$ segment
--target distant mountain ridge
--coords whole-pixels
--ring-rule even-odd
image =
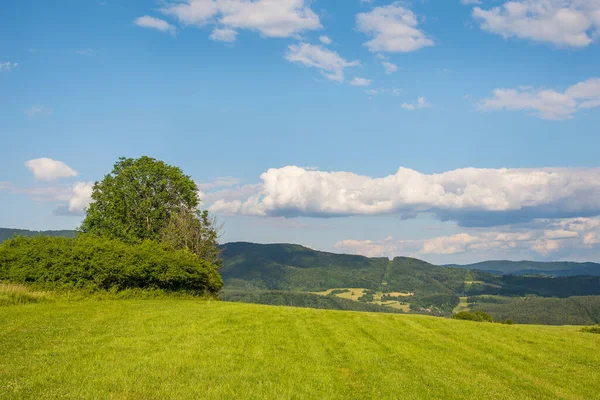
[[[493,260],[464,265],[454,264],[441,265],[444,267],[461,268],[472,270],[486,271],[494,274],[505,275],[509,274],[514,275],[535,275],[558,276],[566,276],[587,275],[600,276],[600,263],[588,262],[579,263],[575,262],[558,261],[554,262],[519,261],[497,260]]]
[[[1,243],[15,236],[24,236],[28,237],[42,235],[49,236],[72,237],[76,235],[77,231],[73,230],[55,230],[39,231],[20,229],[0,228],[0,243]]]

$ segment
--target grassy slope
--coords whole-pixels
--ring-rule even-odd
[[[600,392],[600,335],[586,334],[571,327],[509,326],[450,320],[420,316],[330,311],[191,300],[112,300],[0,307],[0,398],[128,398],[132,399],[195,398],[225,399],[238,398],[304,398],[327,399],[371,398],[386,399],[399,398],[480,399],[559,398],[592,399]]]

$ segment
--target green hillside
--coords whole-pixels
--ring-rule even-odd
[[[49,236],[54,236],[73,237],[76,235],[76,231],[72,230],[38,231],[19,229],[0,228],[0,243],[15,236],[28,236],[26,237],[42,235]]]
[[[443,265],[446,267],[461,268],[485,271],[497,274],[508,274],[521,275],[534,274],[552,276],[600,275],[600,264],[591,262],[580,263],[572,262],[548,262],[518,261],[495,260],[463,265],[453,264]]]
[[[600,393],[600,335],[584,333],[573,327],[511,326],[408,315],[349,312],[188,300],[107,300],[0,307],[0,399],[78,398],[161,399],[169,398],[192,399],[426,399],[593,399]]]
[[[320,252],[299,245],[281,244],[259,244],[239,242],[222,245],[222,255],[224,264],[220,271],[227,288],[274,290],[319,291],[334,288],[362,288],[389,292],[402,291],[424,293],[454,293],[463,291],[465,280],[473,279],[474,274],[478,279],[491,278],[490,274],[466,271],[462,269],[444,268],[413,258],[398,257],[391,261],[386,258],[369,258],[361,256]]]

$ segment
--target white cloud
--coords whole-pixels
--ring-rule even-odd
[[[435,42],[422,31],[417,28],[418,22],[416,15],[410,10],[402,6],[400,2],[395,2],[386,6],[378,7],[367,13],[361,13],[357,15],[357,29],[361,32],[371,36],[371,40],[365,43],[369,50],[373,52],[411,52],[427,46],[433,46]]]
[[[332,39],[326,36],[320,36],[319,39],[320,42],[326,45],[330,45],[332,43]]]
[[[413,104],[409,103],[404,103],[400,106],[404,109],[411,111],[417,109],[427,108],[431,107],[431,105],[427,100],[425,97],[418,97],[417,102]]]
[[[29,117],[42,116],[48,116],[52,114],[53,113],[53,109],[39,105],[34,105],[29,108],[25,110],[25,114]]]
[[[382,64],[385,70],[385,72],[388,76],[389,75],[397,71],[398,69],[397,65],[394,64],[388,61],[382,61]]]
[[[134,20],[134,24],[141,27],[149,28],[157,30],[161,32],[166,32],[174,35],[176,32],[176,28],[164,20],[146,15],[143,16],[139,17]]]
[[[15,62],[0,62],[0,72],[9,72],[13,69],[17,67],[18,67],[19,64]]]
[[[90,203],[94,184],[93,182],[78,182],[72,186],[72,194],[69,200],[68,207],[68,211],[73,214],[82,214]]]
[[[372,82],[373,81],[368,79],[357,77],[356,77],[349,82],[349,83],[354,86],[367,86],[371,84]]]
[[[589,248],[600,244],[600,218],[580,218],[548,222],[542,227],[525,227],[517,225],[507,227],[502,230],[490,229],[478,229],[471,232],[463,232],[451,235],[417,240],[395,240],[389,237],[384,240],[343,240],[336,243],[334,248],[347,252],[369,256],[383,256],[392,257],[400,255],[408,255],[418,257],[427,257],[431,255],[441,255],[448,256],[468,253],[472,256],[479,255],[483,258],[491,258],[513,254],[536,258],[540,256],[545,257],[562,251],[567,254],[577,253],[582,249]],[[561,226],[573,225],[584,224],[586,228],[582,231],[572,231],[561,229]]]
[[[12,194],[29,196],[33,201],[43,202],[58,203],[57,207],[52,214],[57,215],[82,215],[91,201],[91,196],[94,184],[93,182],[77,182],[73,184],[64,184],[42,185],[25,188],[16,187],[12,182],[0,182],[0,190],[6,190]]]
[[[535,41],[549,43],[562,47],[582,48],[591,44],[600,33],[600,0],[512,0],[506,2],[501,6],[485,10],[479,7],[474,7],[472,15],[480,24],[481,28],[487,31],[498,34],[506,38],[513,37]]]
[[[78,176],[78,173],[67,165],[65,163],[47,158],[39,158],[30,160],[25,163],[26,167],[32,171],[37,180],[55,180],[61,178]]]
[[[562,93],[549,89],[540,89],[536,90],[528,87],[516,89],[495,89],[491,98],[484,99],[478,104],[478,108],[483,111],[504,110],[517,110],[532,111],[534,115],[542,119],[557,120],[571,119],[579,109],[588,109],[600,106],[600,78],[593,78],[586,81],[575,84]]]
[[[303,65],[320,69],[323,76],[328,79],[340,82],[344,82],[344,72],[345,68],[352,67],[360,65],[359,61],[348,61],[340,56],[337,52],[324,48],[323,46],[303,43],[298,45],[294,44],[288,46],[288,51],[285,55],[285,59],[291,62],[298,63]]]
[[[181,3],[171,3],[160,9],[164,14],[176,17],[183,25],[191,25],[202,26],[213,23],[217,23],[221,26],[234,30],[239,29],[247,29],[259,32],[264,37],[291,37],[308,30],[313,30],[321,28],[319,17],[306,5],[304,0],[257,0],[253,1],[241,0],[187,0]]]
[[[215,28],[211,34],[210,39],[217,41],[227,42],[231,43],[236,41],[237,34],[239,34],[235,30],[228,28]]]
[[[600,215],[600,168],[487,169],[467,168],[430,175],[402,167],[393,175],[377,178],[359,175],[349,172],[334,172],[310,171],[294,166],[270,169],[261,175],[262,183],[246,196],[237,196],[236,212],[251,215],[295,217],[299,216],[320,217],[417,213],[433,213],[443,220],[453,220],[464,226],[487,226],[508,224],[515,221],[530,221],[536,218],[557,218]],[[220,205],[224,207],[231,200],[226,200]],[[217,195],[211,202],[219,200]]]

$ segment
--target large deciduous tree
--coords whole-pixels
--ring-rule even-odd
[[[111,238],[117,238],[127,242],[136,242],[144,240],[161,240],[165,229],[170,223],[173,216],[186,215],[199,220],[202,214],[199,210],[200,201],[198,196],[197,187],[193,180],[180,169],[149,157],[145,156],[137,159],[121,158],[115,164],[111,173],[105,176],[103,180],[94,184],[92,200],[87,210],[86,216],[80,228],[83,232]]]

